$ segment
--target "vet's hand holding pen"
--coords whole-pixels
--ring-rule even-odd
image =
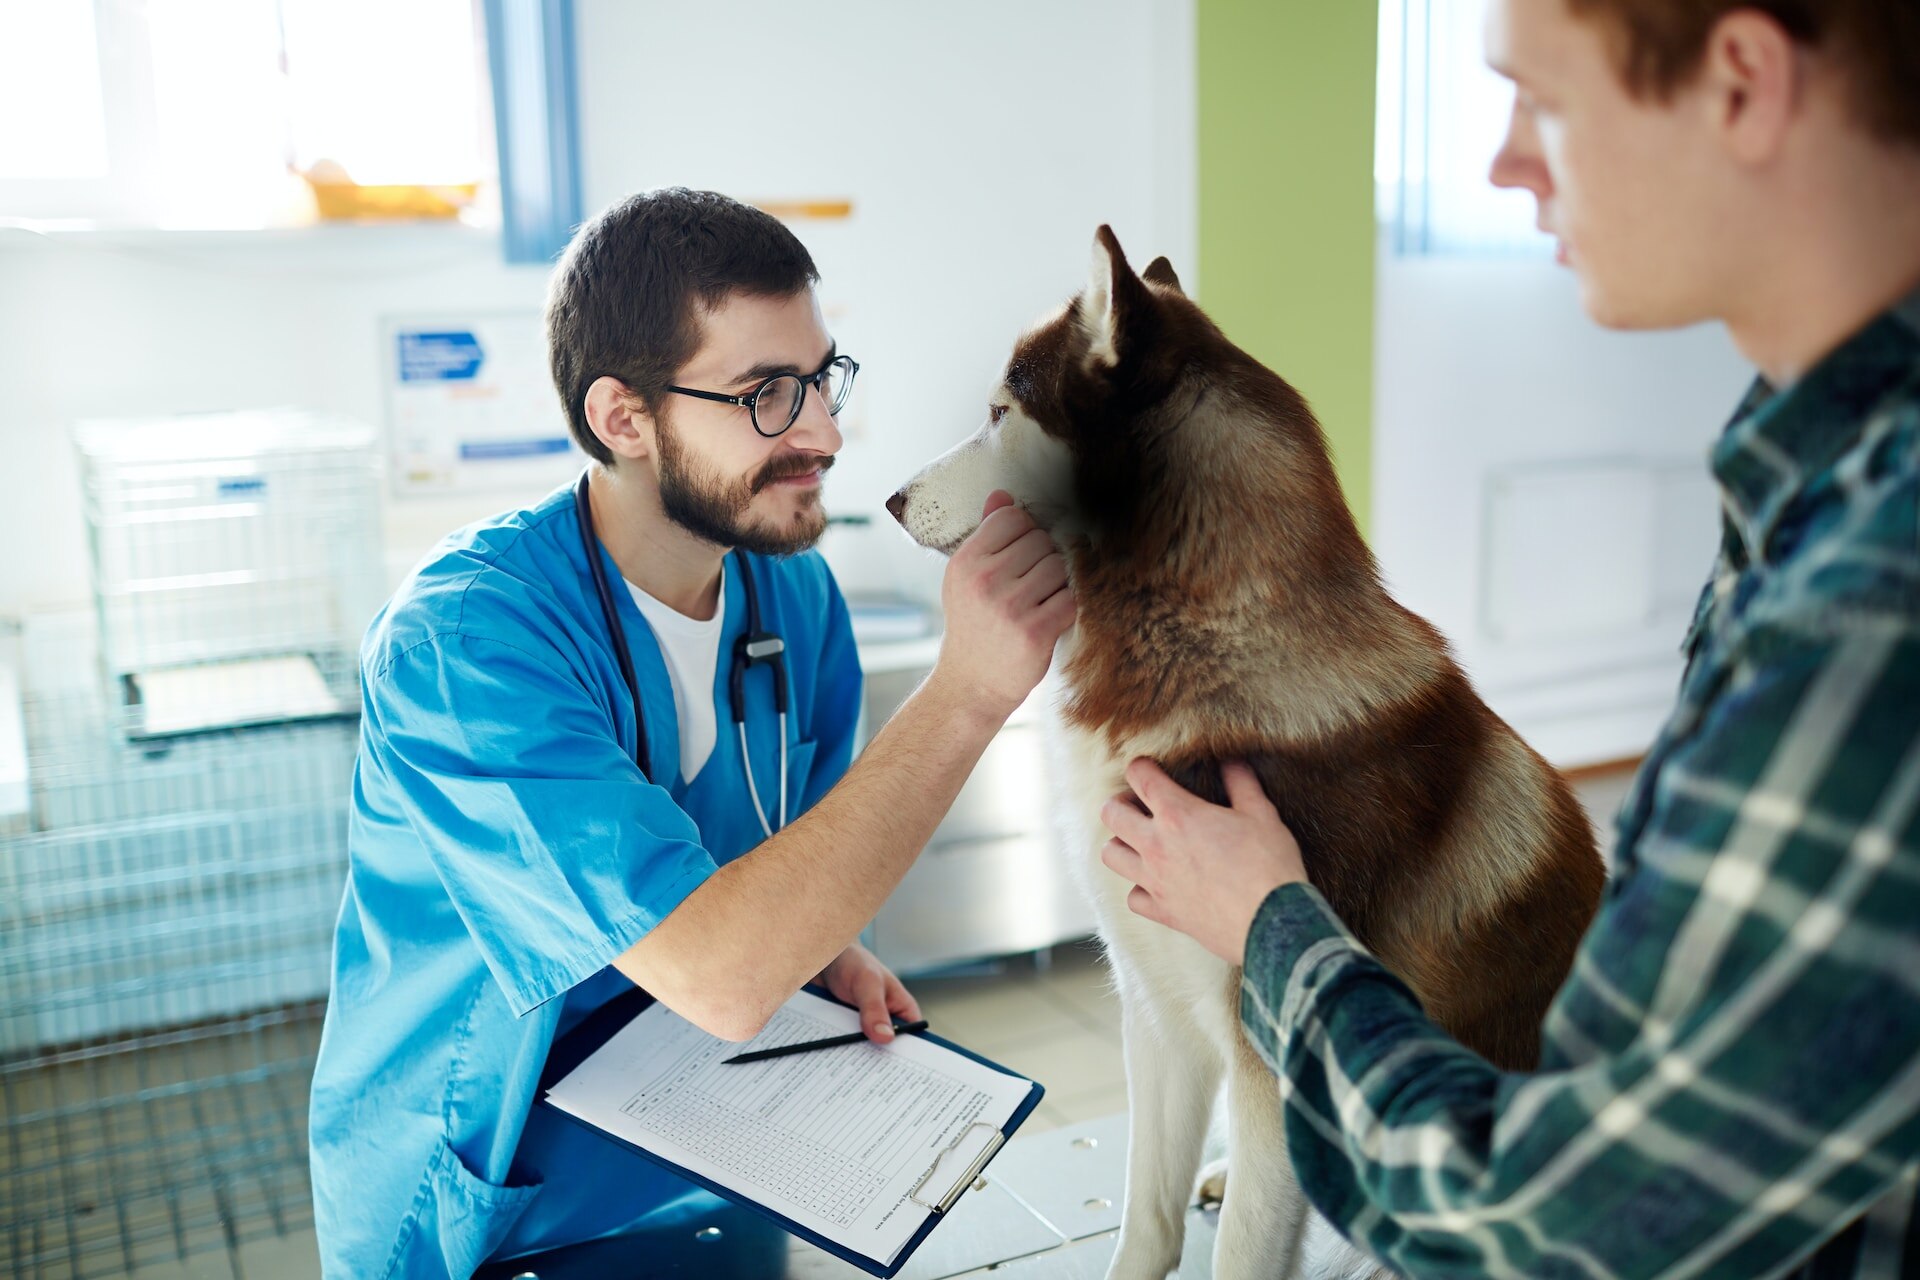
[[[848,947],[819,974],[817,979],[838,999],[859,1009],[863,1029],[871,1041],[884,1044],[894,1039],[893,1020],[912,1021],[922,1018],[922,1013],[916,1001],[893,972],[862,945],[856,942]]]
[[[1307,879],[1298,844],[1268,799],[1251,767],[1239,762],[1227,763],[1222,772],[1230,806],[1216,806],[1184,789],[1151,759],[1139,758],[1124,773],[1131,791],[1108,800],[1101,818],[1115,836],[1102,848],[1102,863],[1134,884],[1127,905],[1137,914],[1191,936],[1229,964],[1240,965],[1253,920],[1265,898],[1277,887]]]

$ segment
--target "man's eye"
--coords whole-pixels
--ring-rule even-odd
[[[989,410],[991,424],[997,425],[1008,411],[1008,406],[999,404],[992,404]]]

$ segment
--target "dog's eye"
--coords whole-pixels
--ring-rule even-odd
[[[990,423],[996,425],[1000,422],[1008,411],[1008,406],[1000,404],[992,404],[989,408]]]

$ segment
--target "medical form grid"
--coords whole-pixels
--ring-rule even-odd
[[[696,1077],[738,1046],[709,1041],[692,1048],[621,1109],[661,1136],[695,1150],[736,1175],[772,1175],[785,1197],[837,1226],[848,1226],[890,1179],[923,1173],[908,1142],[921,1117],[958,1102],[961,1124],[971,1124],[984,1110],[988,1096],[934,1068],[888,1056],[876,1065],[874,1056],[885,1052],[871,1045],[851,1045],[723,1070],[756,1073],[748,1093],[731,1102],[700,1090]],[[840,1029],[785,1010],[751,1047],[763,1049],[829,1035]],[[837,1110],[828,1103],[856,1088],[882,1109],[835,1123],[826,1119]]]
[[[27,820],[0,833],[0,1276],[41,1277],[114,1275],[219,1250],[235,1261],[247,1240],[311,1227],[306,1164],[306,1104],[345,864],[345,821],[358,724],[338,720],[224,731],[156,743],[130,743],[98,662],[95,617],[80,613],[26,619],[21,684],[30,791]]]

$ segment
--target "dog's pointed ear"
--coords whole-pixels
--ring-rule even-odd
[[[1184,290],[1168,258],[1164,256],[1158,256],[1150,263],[1143,273],[1142,278],[1148,282],[1171,289],[1184,295]]]
[[[1128,263],[1111,227],[1103,224],[1096,231],[1088,285],[1080,300],[1079,320],[1090,340],[1089,363],[1109,367],[1117,365],[1126,340],[1126,331],[1142,309],[1152,305],[1152,297]]]

